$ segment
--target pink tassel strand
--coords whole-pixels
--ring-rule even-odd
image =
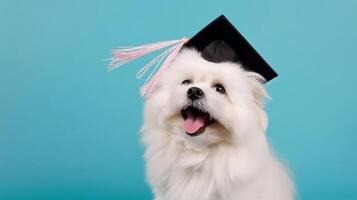
[[[121,66],[150,53],[161,49],[166,47],[170,47],[152,60],[137,72],[136,78],[140,79],[153,67],[149,75],[145,81],[140,91],[141,96],[145,96],[151,92],[164,72],[173,60],[177,55],[182,47],[188,40],[187,38],[183,38],[178,40],[165,41],[151,44],[147,44],[141,45],[137,47],[120,47],[117,49],[113,50],[113,56],[110,60],[108,67],[109,71]],[[155,75],[155,72],[161,63],[162,63],[161,67]]]

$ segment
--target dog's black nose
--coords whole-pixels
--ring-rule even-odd
[[[204,93],[200,88],[196,87],[192,87],[188,89],[187,92],[187,97],[193,101],[194,100],[199,99],[203,97]]]

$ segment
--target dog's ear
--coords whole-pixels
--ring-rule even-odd
[[[270,99],[270,97],[267,93],[264,87],[264,84],[265,80],[260,74],[253,72],[248,72],[248,76],[250,80],[250,83],[254,98],[255,103],[259,106],[263,106],[265,102],[266,99]]]
[[[260,123],[260,124],[264,131],[267,128],[268,120],[267,116],[263,108],[266,99],[270,99],[270,97],[267,93],[264,87],[264,85],[265,79],[260,75],[256,73],[252,72],[248,72],[248,76],[250,80],[250,83],[252,91],[255,104],[255,109],[257,113]]]

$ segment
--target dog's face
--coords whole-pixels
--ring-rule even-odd
[[[266,127],[267,122],[265,114],[262,108],[263,101],[266,94],[261,82],[261,77],[255,73],[244,71],[238,64],[230,63],[215,63],[209,62],[203,59],[198,52],[190,49],[183,49],[170,66],[168,70],[164,72],[159,84],[154,91],[147,99],[145,111],[145,120],[144,129],[147,128],[166,134],[167,137],[183,142],[188,148],[207,147],[221,143],[236,143],[250,138],[257,134],[260,134]]]

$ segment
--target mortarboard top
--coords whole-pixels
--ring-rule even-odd
[[[183,47],[193,48],[201,52],[202,57],[208,61],[218,63],[227,61],[234,62],[242,64],[243,68],[248,71],[252,71],[258,73],[264,77],[267,83],[278,75],[269,65],[248,42],[239,32],[228,20],[223,14],[209,24],[199,32],[190,39]]]

